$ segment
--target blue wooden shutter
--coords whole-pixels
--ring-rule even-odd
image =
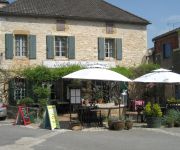
[[[98,38],[98,59],[100,60],[104,60],[105,54],[105,43],[104,45],[105,41],[104,40],[106,39],[103,38]]]
[[[13,59],[13,34],[5,34],[5,58],[8,59]]]
[[[46,40],[47,51],[46,54],[47,52],[46,56],[47,54],[47,59],[53,59],[54,57],[54,36],[50,35],[49,35],[47,37],[46,35]]]
[[[172,55],[172,48],[170,43],[165,43],[167,44],[163,44],[163,57],[166,58],[170,58]]]
[[[116,41],[116,59],[118,60],[122,60],[122,39],[117,38]]]
[[[36,59],[36,35],[29,35],[29,59]]]
[[[75,37],[74,36],[70,36],[69,38],[68,36],[68,58],[71,59],[75,59]]]

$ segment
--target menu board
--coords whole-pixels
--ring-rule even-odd
[[[18,106],[18,111],[16,119],[16,124],[20,124],[27,125],[31,123],[30,120],[30,118],[28,114],[28,107],[22,106]]]
[[[48,124],[49,125],[50,125],[51,130],[58,128],[60,128],[60,127],[57,114],[56,107],[55,105],[48,105],[46,110],[45,123],[45,128],[49,128]]]

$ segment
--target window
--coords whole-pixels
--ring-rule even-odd
[[[71,95],[70,99],[72,104],[80,104],[81,102],[81,94],[80,89],[71,89],[70,92],[70,97]]]
[[[113,23],[106,23],[106,33],[108,34],[112,34],[113,32],[113,25],[114,27]]]
[[[25,35],[15,35],[15,56],[27,56],[27,36]]]
[[[14,99],[17,100],[25,98],[26,94],[26,90],[25,79],[19,78],[15,78],[14,83]]]
[[[55,39],[55,56],[67,56],[68,42],[68,38],[66,37],[62,37],[56,36]]]
[[[171,57],[172,53],[172,48],[170,43],[165,43],[167,44],[163,44],[163,58],[166,59]]]
[[[57,20],[56,26],[56,30],[59,31],[65,31],[65,20]]]
[[[115,43],[114,39],[105,39],[105,57],[108,58],[113,57],[113,51],[115,51]]]

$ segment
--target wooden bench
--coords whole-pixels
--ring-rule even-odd
[[[126,111],[125,116],[125,118],[130,118],[131,115],[131,117],[136,116],[137,122],[140,122],[138,121],[140,116],[141,119],[141,122],[144,122],[144,116],[143,111],[139,112],[135,111]]]

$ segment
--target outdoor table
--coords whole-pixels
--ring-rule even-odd
[[[81,124],[86,123],[91,124],[92,122],[94,123],[98,123],[99,126],[102,126],[102,120],[101,111],[95,107],[91,106],[82,106],[77,109],[79,110],[78,113],[79,119],[81,123]]]

